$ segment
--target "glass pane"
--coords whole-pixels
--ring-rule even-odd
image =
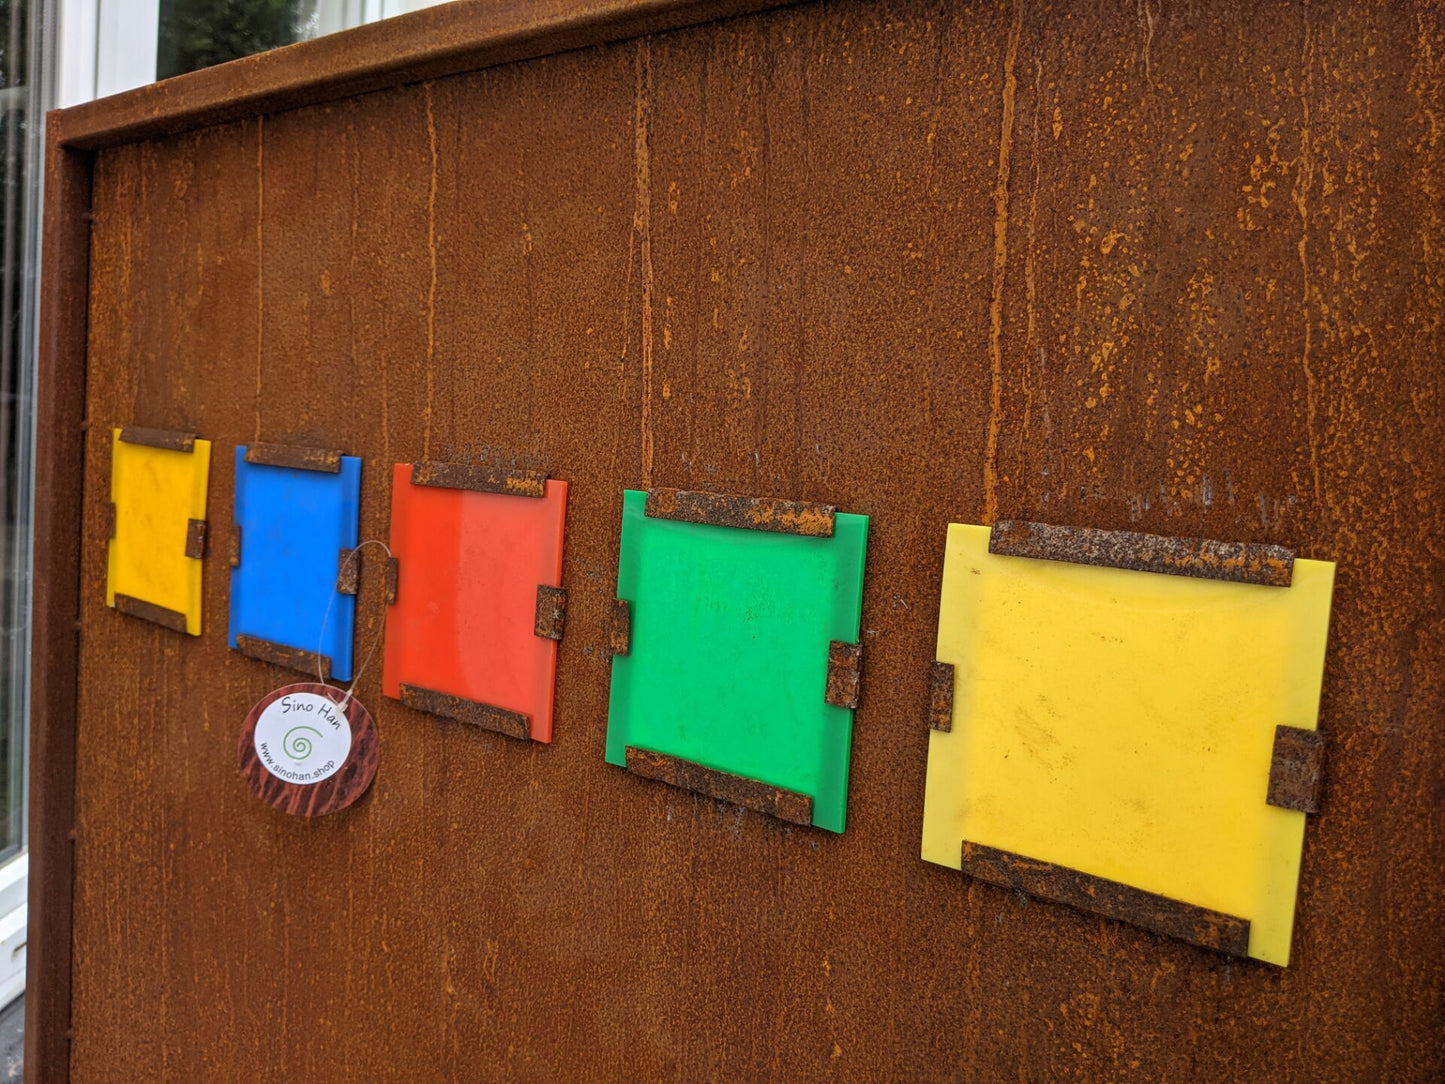
[[[316,32],[318,0],[160,0],[156,78],[164,79],[303,40]]]
[[[39,116],[37,89],[30,80],[34,5],[28,0],[0,0],[0,146],[3,150],[3,184],[0,188],[0,859],[19,849],[24,839],[24,758],[28,679],[28,616],[30,589],[31,448],[33,420],[36,234],[39,199],[39,125],[31,122]]]

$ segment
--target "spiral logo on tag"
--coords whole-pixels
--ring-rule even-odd
[[[346,715],[336,703],[324,696],[305,691],[288,691],[266,706],[257,720],[253,740],[256,757],[268,773],[288,783],[309,785],[321,782],[340,770],[351,750],[352,730]]]

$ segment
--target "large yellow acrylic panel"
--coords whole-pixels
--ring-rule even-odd
[[[1296,559],[1290,588],[1259,586],[989,554],[989,528],[954,524],[948,533],[936,658],[956,667],[952,730],[930,732],[922,857],[958,869],[965,839],[1250,920],[1249,955],[1281,965],[1288,962],[1305,815],[1266,804],[1275,727],[1316,728],[1334,570],[1333,563]]]
[[[189,520],[205,520],[211,442],[197,438],[190,452],[122,442],[119,429],[112,430],[111,500],[114,505],[114,537],[110,540],[108,556],[107,604],[114,606],[117,592],[186,615],[186,631],[193,636],[201,633],[202,561],[185,555]]]

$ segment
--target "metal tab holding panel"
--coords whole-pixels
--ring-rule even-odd
[[[121,428],[119,440],[126,443],[188,453],[193,451],[197,435],[194,433],[135,426],[129,426]]]
[[[861,644],[831,641],[829,647],[829,653],[825,691],[825,702],[833,706],[856,709],[859,702],[861,679]]]
[[[1323,781],[1325,738],[1320,731],[1281,725],[1276,728],[1267,796],[1268,805],[1312,814],[1319,811]]]
[[[954,665],[934,660],[931,667],[930,678],[930,727],[941,732],[951,732],[955,681]]]
[[[188,519],[185,549],[185,556],[189,558],[200,559],[204,558],[206,552],[207,536],[207,521],[198,519]]]
[[[813,801],[810,796],[772,786],[765,783],[709,768],[684,759],[629,746],[626,750],[626,765],[628,772],[725,801],[799,825],[811,826]]]
[[[324,682],[331,678],[331,659],[327,656],[319,656],[314,652],[279,644],[257,637],[241,634],[236,637],[236,649],[241,653],[256,660],[293,669],[313,677],[320,676]]]
[[[342,453],[336,450],[278,444],[255,443],[248,446],[244,457],[246,462],[252,464],[331,473],[339,473]]]
[[[539,470],[503,468],[467,464],[424,461],[414,464],[410,481],[415,485],[540,498],[546,495],[547,473]]]
[[[390,556],[387,561],[385,595],[385,600],[388,605],[392,605],[397,601],[399,576],[399,559]]]
[[[1207,539],[1185,539],[1126,531],[1114,531],[1007,520],[996,523],[990,531],[989,552],[998,556],[1025,557],[1173,575],[1281,587],[1290,587],[1295,556],[1293,550],[1270,544],[1221,542]]]
[[[400,687],[401,702],[410,708],[476,726],[515,738],[524,739],[529,738],[529,718],[525,714],[403,683]]]
[[[964,840],[961,845],[962,871],[973,878],[1039,898],[1125,922],[1206,948],[1241,957],[1248,955],[1249,921],[1154,894],[1113,881]]]
[[[726,495],[707,492],[661,488],[647,491],[645,513],[646,517],[707,525],[818,537],[832,537],[837,510],[832,506],[800,501]]]
[[[564,588],[538,584],[537,591],[534,630],[535,635],[548,639],[559,640],[564,636],[568,597]]]
[[[609,630],[609,647],[612,654],[624,656],[630,654],[631,638],[631,623],[630,604],[627,600],[615,599],[611,608]]]
[[[117,592],[114,596],[114,605],[119,612],[149,621],[173,631],[184,633],[188,630],[186,614]]]
[[[338,555],[338,569],[336,587],[338,593],[354,596],[358,594],[360,579],[360,559],[357,554],[357,550],[349,548],[341,548]]]

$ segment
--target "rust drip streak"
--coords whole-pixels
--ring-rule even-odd
[[[642,369],[641,436],[642,488],[650,488],[652,484],[653,442],[651,415],[653,384],[653,345],[652,306],[654,283],[650,236],[650,134],[653,81],[649,42],[645,37],[638,42],[635,123],[636,202],[633,227],[640,239],[641,255],[641,353]]]
[[[437,139],[433,107],[432,82],[424,84],[426,117],[430,156],[430,172],[428,198],[428,244],[430,268],[430,278],[427,299],[426,391],[423,432],[423,458],[429,458],[435,379],[434,368],[435,346],[435,302],[438,276],[435,225],[436,198],[438,187],[438,168]]]
[[[1017,80],[1015,72],[1022,18],[1021,4],[1016,2],[1006,50],[997,179],[994,194],[995,213],[993,282],[990,309],[990,408],[986,439],[984,474],[984,524],[991,524],[997,517],[998,451],[1002,403],[1002,327],[1003,299],[1007,258],[1007,236],[1009,213],[1009,185]]]

